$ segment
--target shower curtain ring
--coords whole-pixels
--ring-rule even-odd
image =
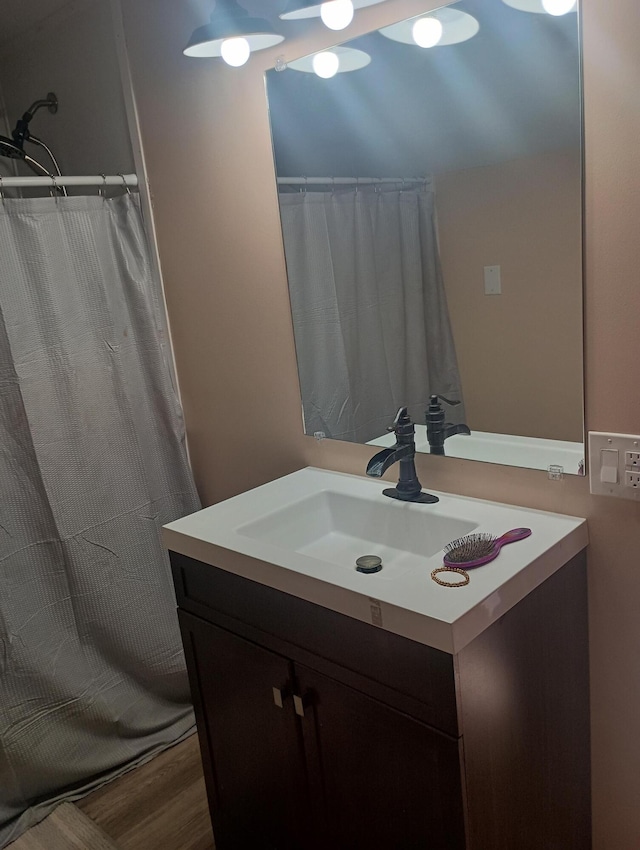
[[[59,188],[57,184],[56,177],[55,175],[50,175],[52,184],[50,191],[50,195],[55,199],[57,206],[58,200]]]
[[[99,187],[99,195],[102,197],[103,201],[106,200],[106,186],[107,182],[106,175],[103,173],[99,174],[102,178],[103,182],[101,187]]]
[[[123,173],[119,172],[117,175],[121,177],[123,184],[125,190],[128,195],[131,195],[131,191],[129,187],[125,177]]]
[[[0,176],[0,197],[2,202],[3,208],[6,204],[5,203],[5,198],[3,180],[2,176]]]

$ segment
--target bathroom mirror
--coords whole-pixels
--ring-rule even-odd
[[[407,405],[416,425],[418,450],[429,451],[424,422],[430,393],[462,403],[445,407],[447,423],[465,423],[472,433],[451,436],[445,443],[445,455],[583,475],[582,123],[578,16],[575,9],[564,15],[547,14],[539,0],[467,0],[418,16],[438,20],[435,47],[419,47],[413,40],[415,18],[345,43],[336,51],[340,70],[329,79],[314,73],[312,56],[267,73],[267,88],[306,434],[387,446],[395,439],[385,431],[400,406]]]

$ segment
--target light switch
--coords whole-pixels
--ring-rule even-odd
[[[618,466],[619,452],[616,450],[606,449],[600,451],[600,479],[602,483],[618,484]]]
[[[485,295],[497,295],[501,294],[501,268],[498,264],[493,266],[484,266],[484,289]]]

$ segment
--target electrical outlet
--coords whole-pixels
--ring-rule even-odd
[[[628,451],[625,454],[625,465],[627,470],[631,470],[640,469],[640,452]]]
[[[640,502],[640,435],[634,435],[599,432],[589,432],[589,467],[590,491],[593,495],[608,496],[633,500]]]
[[[625,471],[625,487],[640,488],[640,471]]]

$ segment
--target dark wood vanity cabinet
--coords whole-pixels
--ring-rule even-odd
[[[357,690],[186,613],[179,612],[192,678],[195,674],[201,699],[200,714],[205,730],[213,777],[213,811],[217,848],[319,848],[423,847],[426,834],[434,848],[464,848],[457,741]]]
[[[182,632],[196,714],[217,850],[377,850],[589,850],[591,844],[586,600],[584,555],[577,556],[454,656],[336,613],[176,553],[171,554]]]
[[[198,703],[198,729],[202,743],[207,742],[206,761],[210,761],[207,784],[216,831],[216,849],[238,847],[300,848],[309,817],[304,754],[292,702],[283,698],[293,683],[292,665],[287,659],[181,611],[180,620],[188,661],[192,690]]]

